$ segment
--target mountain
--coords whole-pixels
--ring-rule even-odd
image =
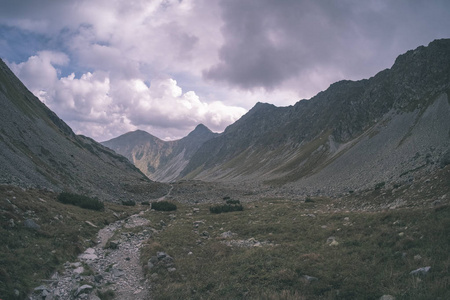
[[[11,71],[4,62],[0,61],[0,183],[25,187],[37,187],[60,191],[65,190],[98,197],[104,200],[116,201],[120,199],[141,198],[162,195],[166,189],[164,185],[152,182],[125,158],[85,136],[75,135],[71,128],[29,91]]]
[[[283,185],[300,193],[332,194],[373,187],[378,184],[394,185],[414,180],[415,176],[428,173],[448,163],[450,143],[450,39],[432,41],[427,47],[421,46],[398,57],[391,69],[382,70],[372,78],[358,81],[342,81],[335,83],[309,100],[302,100],[290,107],[276,107],[270,104],[258,103],[244,116],[225,130],[223,134],[204,143],[192,157],[180,175],[184,178],[214,181],[256,181],[276,185]]]
[[[144,131],[139,130],[127,133],[118,137],[101,143],[105,146],[126,157],[132,162],[145,174],[151,179],[164,182],[175,180],[201,145],[206,141],[219,135],[214,133],[201,123],[190,133],[185,137],[179,140],[173,141],[164,141]]]

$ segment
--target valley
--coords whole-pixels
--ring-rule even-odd
[[[56,194],[1,186],[0,198],[6,200],[1,207],[2,220],[6,219],[5,212],[13,221],[2,225],[1,236],[4,241],[22,241],[2,246],[1,252],[4,258],[14,253],[14,258],[7,258],[12,265],[2,271],[2,293],[10,292],[9,299],[15,299],[13,292],[18,291],[18,298],[22,298],[27,289],[32,288],[31,299],[74,299],[234,299],[378,299],[384,295],[392,295],[399,299],[424,299],[448,297],[449,240],[450,202],[448,191],[450,170],[448,166],[435,174],[434,178],[419,178],[413,183],[393,189],[382,187],[335,197],[303,197],[280,190],[260,191],[255,187],[188,181],[174,183],[167,197],[150,201],[168,201],[177,205],[176,211],[156,211],[145,205],[126,206],[106,203],[104,212],[92,211],[56,202]],[[241,200],[244,211],[217,214],[208,211],[211,206],[225,203],[225,199]],[[33,219],[40,228],[36,230],[23,227],[25,218]],[[55,249],[56,241],[60,247],[74,249],[69,253]],[[410,273],[428,267],[432,267],[426,272]],[[15,269],[18,274],[4,273]],[[12,278],[27,280],[22,283]]]
[[[142,130],[133,131],[102,143],[76,133],[21,83],[4,62],[0,64],[0,299],[62,300],[163,299],[450,299],[450,53],[450,39],[435,41],[400,55],[392,66],[368,79],[356,81],[339,81],[310,99],[304,99],[286,108],[260,102],[222,133],[214,133],[201,123],[185,137],[174,141],[164,141]]]

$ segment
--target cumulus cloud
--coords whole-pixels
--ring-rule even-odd
[[[220,131],[243,115],[247,111],[241,107],[227,105],[218,101],[210,103],[201,100],[199,96],[193,91],[184,92],[174,79],[167,77],[154,79],[149,86],[140,78],[120,78],[112,77],[106,72],[100,71],[83,73],[78,79],[73,73],[65,77],[57,78],[58,70],[53,64],[58,65],[67,64],[68,58],[60,53],[41,52],[38,56],[32,57],[27,61],[19,64],[9,64],[12,68],[41,100],[54,110],[60,117],[71,125],[75,132],[86,134],[98,140],[105,140],[137,128],[146,129],[153,134],[161,133],[163,138],[180,138],[201,122],[213,130]],[[45,90],[39,88],[45,86]],[[36,76],[40,74],[45,76]]]

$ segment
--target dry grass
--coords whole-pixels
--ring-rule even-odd
[[[265,199],[247,205],[244,211],[218,215],[209,213],[207,206],[198,206],[201,212],[192,214],[192,206],[179,205],[175,220],[170,221],[167,213],[150,214],[148,218],[163,219],[170,225],[152,239],[142,252],[142,261],[145,265],[149,257],[160,251],[165,251],[174,258],[177,272],[169,272],[163,268],[147,270],[154,283],[154,299],[377,299],[384,294],[391,294],[400,299],[447,299],[450,295],[449,255],[450,245],[450,209],[447,205],[436,209],[411,209],[372,213],[357,212],[349,213],[325,213],[320,211],[331,201],[326,199],[317,199],[312,203]],[[223,241],[232,240],[246,240],[251,238],[262,242],[260,247],[247,247],[227,246]],[[409,275],[411,271],[424,266],[431,266],[431,273],[419,278]],[[326,241],[331,236],[335,237],[339,245],[331,247]],[[229,231],[237,234],[230,238],[222,238],[221,234]],[[319,280],[308,281],[304,275],[315,277]],[[203,235],[206,230],[210,237]]]

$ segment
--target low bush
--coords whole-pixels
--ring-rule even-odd
[[[225,203],[233,205],[238,204],[240,204],[240,201],[238,200],[229,199],[225,201],[227,202]]]
[[[381,182],[376,184],[374,189],[377,190],[378,190],[384,187],[385,186],[385,182]]]
[[[143,201],[142,203],[141,201],[141,205],[145,205],[149,206],[151,204],[147,201]]]
[[[308,197],[305,199],[305,203],[313,203],[314,201],[312,198]]]
[[[210,207],[210,212],[216,214],[229,212],[236,211],[243,211],[243,206],[239,204],[237,205],[233,205],[228,204],[224,205],[218,205]]]
[[[132,200],[122,200],[122,205],[127,206],[135,206],[136,204],[136,202]]]
[[[151,208],[158,211],[173,211],[177,209],[177,206],[174,204],[167,201],[162,201],[158,202],[154,202],[151,204]]]
[[[78,206],[82,208],[94,210],[103,210],[104,208],[104,203],[99,200],[96,198],[91,198],[87,196],[71,193],[65,192],[63,192],[58,195],[57,200],[62,203],[67,204]]]

